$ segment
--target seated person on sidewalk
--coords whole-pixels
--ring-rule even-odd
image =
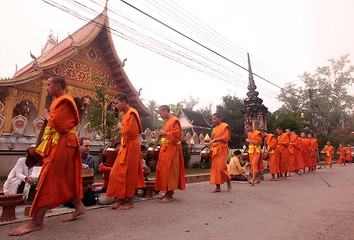
[[[240,150],[236,150],[234,153],[235,157],[231,158],[229,165],[228,163],[228,171],[232,179],[232,180],[245,181],[248,179],[244,176],[245,172],[245,169],[241,167],[240,161],[239,159],[241,156],[241,152]]]
[[[6,181],[3,186],[4,194],[6,195],[24,193],[23,200],[29,203],[33,201],[35,195],[36,189],[36,181],[39,175],[40,170],[38,171],[33,171],[33,166],[26,166],[26,157],[22,157],[18,159],[16,164],[9,174]],[[41,168],[38,166],[37,170]]]
[[[85,169],[90,168],[95,169],[95,161],[93,156],[89,154],[91,143],[90,139],[86,137],[80,137],[79,139],[80,149],[82,160],[83,169]]]
[[[146,165],[146,161],[145,161],[147,154],[147,148],[143,145],[141,145],[142,158],[143,172],[143,173],[145,180],[148,180],[147,177],[148,176],[150,172],[150,168]]]

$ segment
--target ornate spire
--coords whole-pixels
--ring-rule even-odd
[[[249,80],[247,97],[244,101],[245,107],[241,109],[242,114],[243,112],[245,122],[252,122],[256,130],[257,129],[258,130],[267,128],[266,120],[267,108],[262,104],[263,100],[262,99],[258,97],[259,93],[256,89],[255,80],[254,82],[249,53],[247,53],[248,61]]]
[[[247,53],[248,61],[249,80],[248,88],[249,92],[248,91],[247,95],[250,99],[254,99],[258,98],[259,92],[257,91],[256,90],[257,87],[256,86],[253,78],[253,74],[251,66],[250,58],[249,53]]]

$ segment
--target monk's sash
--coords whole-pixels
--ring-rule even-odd
[[[249,145],[249,148],[248,153],[254,153],[255,150],[258,154],[259,153],[261,152],[261,148],[260,145]]]
[[[270,149],[270,148],[269,144],[267,147],[269,154],[274,154],[275,150],[274,152],[274,149]]]
[[[55,133],[54,134],[52,141],[52,143],[57,145],[60,137],[60,132],[59,132],[52,127],[47,126],[45,129],[43,139],[39,145],[36,150],[36,152],[42,156],[44,156],[44,151],[45,151],[50,139],[51,134]],[[73,128],[73,129],[66,133],[76,133],[76,127]]]
[[[119,151],[119,163],[122,164],[126,164],[127,160],[126,157],[128,150],[128,146],[126,146],[130,143],[136,143],[140,145],[140,143],[139,138],[129,139],[128,139],[123,136],[122,138],[121,136],[121,147]]]
[[[214,142],[210,148],[210,151],[212,151],[212,156],[215,156],[218,152],[219,150],[223,148],[227,148],[228,150],[228,146],[227,143],[221,142]]]
[[[168,145],[170,142],[171,141],[165,138],[161,138],[161,142],[162,146],[168,146]]]

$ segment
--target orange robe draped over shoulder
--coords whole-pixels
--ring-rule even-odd
[[[288,149],[289,143],[289,135],[286,133],[284,133],[279,136],[278,137],[278,147],[277,147],[279,155],[279,169],[281,174],[283,174],[289,171],[289,158],[290,154]],[[281,142],[284,144],[279,144],[279,142]]]
[[[49,112],[50,114],[46,130],[49,134],[45,133],[45,137],[49,137],[48,142],[43,152],[36,151],[43,156],[43,164],[40,176],[40,180],[35,198],[31,210],[31,216],[36,212],[39,207],[49,206],[49,208],[54,208],[63,204],[69,201],[73,198],[80,200],[83,198],[81,169],[82,171],[81,155],[78,140],[75,131],[76,126],[79,124],[79,114],[75,103],[72,97],[66,94],[63,94],[52,102]]]
[[[298,168],[299,162],[298,164],[299,159],[298,152],[298,148],[296,145],[298,144],[296,144],[298,140],[298,136],[295,134],[291,134],[289,137],[289,144],[288,149],[290,154],[289,155],[289,171],[295,172],[293,171],[300,169]]]
[[[210,181],[211,184],[223,184],[226,180],[230,180],[231,178],[227,170],[227,161],[229,153],[228,146],[228,142],[231,138],[230,129],[228,124],[224,123],[221,123],[213,129],[212,133],[213,139],[221,138],[225,141],[215,142],[213,143],[210,149],[211,155]]]
[[[332,160],[334,153],[334,148],[335,147],[331,146],[326,145],[324,149],[325,150],[325,154],[326,164],[330,165],[331,163],[332,165]]]
[[[178,118],[173,116],[168,119],[165,125],[163,130],[167,132],[167,136],[163,136],[162,143],[160,149],[158,160],[156,167],[155,190],[164,191],[170,191],[178,189],[183,190],[185,189],[185,176],[184,159],[180,142],[182,131],[180,122]]]
[[[278,142],[276,138],[273,134],[268,134],[268,135],[265,140],[265,143],[267,147],[269,154],[269,160],[268,160],[270,171],[271,174],[275,174],[279,173],[279,163],[278,150],[277,148]]]
[[[303,141],[301,137],[298,137],[296,141],[295,142],[295,148],[296,146],[295,150],[297,151],[295,151],[297,166],[296,170],[304,169],[305,165],[304,160],[302,155]]]
[[[346,148],[344,147],[342,147],[338,149],[339,153],[339,157],[337,163],[339,164],[343,164],[345,160],[345,156]]]
[[[142,168],[142,154],[140,145],[139,136],[141,134],[142,130],[139,114],[134,108],[130,107],[123,117],[122,120],[122,126],[121,131],[123,136],[121,140],[121,145],[116,159],[111,171],[106,196],[112,196],[119,199],[123,199],[134,196],[136,188],[141,188],[145,186]]]
[[[310,167],[314,167],[317,166],[317,157],[318,143],[317,139],[313,138],[308,140],[310,140],[309,148],[310,154]]]
[[[310,144],[310,139],[306,138],[302,138],[302,145],[301,149],[302,157],[304,162],[304,166],[306,167],[310,167],[310,152],[309,148]]]
[[[350,162],[352,161],[352,147],[347,147],[346,150],[346,160]]]
[[[264,169],[261,169],[263,165],[263,161],[262,163],[260,162],[264,160],[261,159],[261,148],[260,146],[262,142],[262,136],[260,132],[256,130],[253,131],[253,132],[248,135],[248,139],[252,140],[255,142],[253,143],[249,143],[249,147],[248,151],[251,168],[251,172],[253,173],[257,173],[261,171],[264,171]]]

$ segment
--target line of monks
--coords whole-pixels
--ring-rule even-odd
[[[53,101],[49,110],[45,109],[43,115],[48,121],[43,140],[35,151],[43,157],[43,165],[37,192],[30,213],[32,219],[27,223],[13,230],[9,234],[15,236],[21,235],[42,229],[44,225],[44,216],[48,209],[57,207],[69,201],[73,203],[75,211],[62,221],[71,221],[88,211],[81,201],[83,196],[81,172],[82,166],[79,143],[75,132],[79,123],[79,117],[77,108],[73,98],[65,93],[66,87],[65,79],[59,76],[55,76],[48,79],[46,88]],[[139,138],[142,131],[141,121],[138,112],[130,106],[126,95],[120,94],[114,98],[114,106],[124,114],[122,121],[118,123],[117,127],[122,133],[121,143],[117,157],[111,171],[106,195],[115,197],[116,201],[109,207],[113,209],[126,210],[134,207],[133,197],[137,188],[145,187],[142,164],[142,155]],[[272,179],[276,180],[275,176],[286,178],[288,170],[298,172],[306,167],[312,171],[316,171],[318,143],[310,133],[306,139],[303,133],[300,138],[294,133],[289,130],[284,134],[280,128],[277,128],[278,138],[264,131],[260,132],[254,129],[251,123],[245,123],[248,134],[246,141],[249,145],[248,152],[252,175],[251,185],[257,181],[258,173],[264,171],[261,147],[264,136],[266,151],[269,155],[269,162]],[[162,191],[166,194],[160,198],[159,202],[166,203],[173,200],[174,189],[185,190],[185,177],[184,160],[180,143],[182,131],[180,121],[171,114],[168,106],[163,105],[159,107],[158,112],[162,119],[166,120],[163,130],[159,131],[161,142],[160,152],[156,169],[155,190]],[[220,185],[226,181],[228,190],[231,190],[231,177],[227,170],[227,161],[229,153],[228,143],[231,138],[230,129],[227,123],[221,123],[221,116],[217,113],[212,115],[212,120],[215,127],[212,132],[212,137],[210,149],[211,155],[210,183],[216,185],[213,193],[221,191]],[[329,149],[328,152],[331,157],[333,151]]]
[[[281,179],[285,179],[293,172],[299,175],[306,172],[304,168],[308,168],[308,172],[316,172],[317,161],[319,157],[318,141],[311,132],[306,135],[303,131],[299,137],[295,132],[288,129],[284,132],[280,127],[276,128],[277,137],[273,134],[269,133],[265,130],[260,131],[253,129],[253,123],[249,122],[244,125],[247,133],[246,143],[248,143],[248,154],[244,156],[250,163],[250,173],[251,177],[249,183],[253,185],[260,182],[260,173],[264,172],[264,160],[268,161],[271,177],[270,181],[276,181]],[[212,192],[220,192],[220,184],[228,182],[228,189],[231,189],[230,180],[231,178],[227,171],[227,167],[225,163],[227,158],[227,152],[222,157],[221,151],[217,150],[218,155],[214,153],[211,147],[212,155],[211,154],[212,163],[210,173],[211,183],[216,184],[216,188]],[[213,118],[213,122],[216,126],[213,130],[212,135],[218,134],[219,138],[225,148],[227,147],[227,143],[230,139],[230,134],[228,125],[224,123],[220,123]],[[352,163],[352,148],[349,143],[347,148],[340,144],[338,151],[338,164]],[[329,141],[320,152],[325,155],[326,163],[331,168],[335,152],[333,147]],[[217,113],[212,116],[216,116],[221,117]],[[222,126],[222,131],[218,130]],[[213,146],[216,144],[212,142]]]
[[[305,168],[308,168],[308,172],[316,172],[317,161],[319,157],[318,140],[316,140],[311,132],[306,135],[303,131],[299,137],[295,132],[287,128],[285,133],[280,127],[276,128],[277,137],[273,134],[269,133],[265,130],[259,131],[253,129],[252,124],[248,123],[246,127],[248,134],[246,141],[250,143],[248,153],[251,166],[251,171],[253,175],[251,182],[253,185],[255,181],[258,181],[257,177],[258,173],[264,171],[263,160],[268,160],[270,172],[272,176],[271,181],[278,180],[281,178],[286,179],[288,175],[288,172],[294,172],[297,174],[305,173]],[[343,147],[341,143],[339,150],[339,156],[338,163],[343,164],[352,162],[352,149],[349,144],[347,148]],[[321,152],[325,157],[327,163],[332,169],[332,163],[335,153],[334,148],[328,140]],[[264,141],[263,150],[261,150],[261,144],[264,137]]]

